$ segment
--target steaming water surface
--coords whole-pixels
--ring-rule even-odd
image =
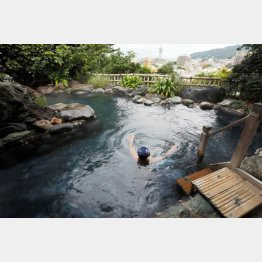
[[[203,125],[211,125],[215,127],[221,127],[231,122],[234,118],[218,115],[213,111],[203,111],[196,107],[191,109],[181,105],[177,105],[169,109],[158,106],[147,107],[143,105],[137,105],[124,98],[116,98],[105,95],[98,95],[93,97],[83,96],[75,96],[68,94],[61,94],[48,97],[49,105],[60,102],[69,103],[76,102],[90,105],[96,112],[97,118],[89,124],[83,135],[77,138],[72,135],[70,139],[62,134],[56,137],[57,141],[51,150],[44,154],[37,154],[33,157],[7,169],[0,170],[0,217],[150,217],[170,204],[174,204],[181,196],[175,183],[176,179],[200,168],[196,163],[196,152]],[[239,137],[241,128],[238,127],[218,135],[211,140],[208,146],[205,161],[202,165],[229,160]],[[138,165],[130,156],[127,145],[127,137],[130,132],[136,135],[135,143],[136,147],[143,145],[149,147],[153,155],[160,155],[165,152],[175,143],[178,147],[178,151],[171,157],[153,165],[144,167]],[[256,144],[262,146],[261,136],[257,135],[255,139]],[[45,145],[38,149],[45,152]],[[252,146],[250,152],[255,151]]]

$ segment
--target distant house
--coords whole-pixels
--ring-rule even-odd
[[[150,58],[146,58],[143,63],[143,66],[147,68],[152,72],[150,73],[157,73],[157,72],[159,68],[157,65],[153,64],[151,59]]]
[[[186,55],[182,55],[184,56],[178,56],[176,61],[177,65],[181,66],[185,66],[186,64],[191,62],[191,60],[192,60],[190,56]]]

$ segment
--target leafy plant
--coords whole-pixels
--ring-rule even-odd
[[[35,104],[40,107],[45,107],[47,105],[47,101],[46,96],[42,95],[39,95],[35,100]]]
[[[88,82],[88,83],[92,85],[96,88],[101,88],[107,86],[109,83],[108,79],[106,77],[99,75],[93,75]]]
[[[181,91],[182,87],[182,83],[179,77],[175,75],[171,75],[173,76],[169,79],[161,79],[157,81],[154,85],[151,90],[152,93],[155,93],[163,95],[167,97],[175,96],[177,93]]]
[[[142,83],[142,79],[138,76],[124,76],[121,81],[121,86],[126,87],[132,88],[135,89]]]
[[[60,83],[64,85],[62,86],[68,87],[68,82],[67,78],[68,76],[66,74],[54,72],[55,73],[52,73],[50,77],[52,82],[53,82],[56,88],[57,90],[58,88]]]

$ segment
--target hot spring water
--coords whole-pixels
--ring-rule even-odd
[[[116,98],[109,95],[98,95],[93,97],[64,94],[48,96],[48,103],[52,104],[60,102],[69,103],[76,102],[90,105],[96,112],[97,118],[89,123],[88,128],[83,131],[81,136],[75,137],[61,134],[56,136],[57,143],[50,149],[41,146],[35,156],[21,162],[12,167],[0,170],[0,217],[152,217],[155,213],[164,209],[167,205],[175,203],[181,196],[175,184],[176,179],[200,168],[196,162],[196,153],[203,124],[215,127],[221,127],[233,121],[233,118],[217,114],[213,111],[203,111],[197,107],[189,108],[183,105],[177,105],[167,109],[158,105],[149,107],[142,105],[135,104],[124,98]],[[235,147],[241,131],[239,126],[210,139],[203,165],[212,163],[229,160]],[[171,157],[155,164],[145,167],[137,165],[130,155],[128,150],[127,137],[131,133],[135,134],[135,143],[136,147],[144,145],[150,148],[152,155],[160,155],[167,151],[174,143],[178,146],[177,152]],[[261,138],[257,135],[255,140],[262,145]],[[255,150],[251,146],[250,153]]]

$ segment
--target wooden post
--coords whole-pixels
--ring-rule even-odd
[[[232,169],[240,167],[241,162],[245,156],[246,153],[256,133],[258,127],[261,120],[262,114],[262,103],[258,103],[253,105],[253,108],[246,121],[246,123],[239,140],[231,159],[230,164],[230,165]]]
[[[211,127],[205,126],[203,126],[203,130],[201,134],[200,141],[197,153],[198,162],[201,162],[203,160],[204,156],[208,141],[209,135],[209,133],[211,129]]]

